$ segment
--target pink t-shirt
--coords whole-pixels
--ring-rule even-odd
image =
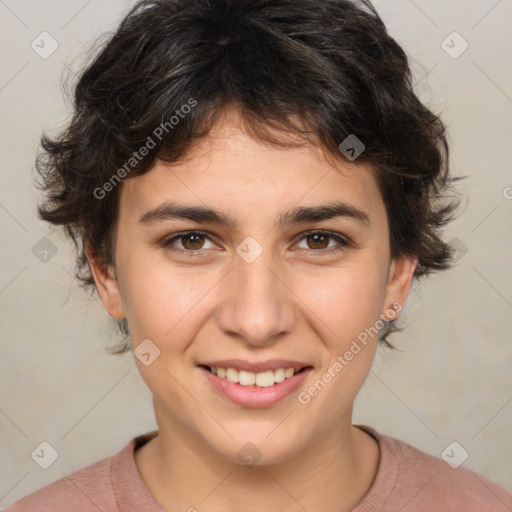
[[[429,455],[399,440],[377,433],[373,428],[358,425],[377,440],[380,451],[380,459],[377,474],[372,486],[353,512],[512,512],[512,493],[483,477],[463,467],[453,469],[444,461]],[[157,430],[134,438],[118,453],[75,472],[25,497],[6,509],[6,512],[166,512],[152,496],[139,475],[134,460],[134,450],[157,435]]]

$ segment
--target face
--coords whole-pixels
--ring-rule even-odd
[[[209,136],[192,149],[180,164],[157,163],[147,174],[126,180],[122,185],[119,218],[116,226],[115,269],[100,269],[91,253],[89,259],[102,301],[112,317],[128,319],[133,348],[145,354],[135,361],[153,396],[159,431],[180,432],[203,450],[237,463],[248,442],[256,446],[260,464],[286,461],[330,432],[350,426],[353,400],[370,370],[377,344],[376,328],[381,326],[382,313],[389,317],[392,302],[405,303],[416,261],[413,257],[390,261],[388,222],[384,203],[369,166],[329,159],[314,145],[286,150],[257,142],[240,129],[235,115],[225,115]],[[186,216],[179,215],[176,206],[190,208]],[[225,379],[219,367],[232,367]],[[238,379],[256,386],[229,382]]]

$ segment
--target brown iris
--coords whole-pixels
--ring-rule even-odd
[[[320,234],[312,234],[307,236],[308,242],[308,247],[309,245],[309,240],[312,239],[314,240],[313,244],[317,244],[322,242],[321,241],[327,242],[322,244],[321,243],[321,247],[315,246],[317,247],[311,247],[309,248],[316,249],[322,249],[327,247],[328,246],[328,242],[329,237],[328,235]]]
[[[204,241],[205,236],[200,234],[188,234],[182,236],[182,245],[187,249],[192,250],[196,249],[194,250],[200,249]],[[192,241],[189,244],[188,241]]]

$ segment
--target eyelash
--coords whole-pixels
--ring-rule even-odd
[[[302,249],[307,252],[316,254],[320,253],[323,255],[336,253],[344,250],[352,244],[346,237],[326,231],[320,230],[315,230],[303,233],[301,237],[297,243],[310,236],[317,235],[327,236],[340,244],[334,248],[326,249]],[[188,250],[179,248],[174,246],[174,242],[189,235],[198,235],[206,237],[211,241],[213,241],[209,233],[202,231],[188,231],[176,234],[169,238],[162,240],[160,245],[165,248],[174,251],[184,253],[193,256],[201,256],[204,251],[208,251],[209,249]]]

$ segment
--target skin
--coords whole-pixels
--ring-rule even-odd
[[[296,392],[272,407],[248,408],[234,404],[211,387],[196,365],[202,361],[229,358],[261,361],[276,358],[296,359],[314,367],[299,391],[307,390],[349,348],[355,337],[390,311],[391,303],[405,303],[417,261],[415,257],[390,258],[388,221],[384,203],[371,169],[365,164],[328,157],[324,151],[308,143],[304,147],[285,149],[258,142],[246,134],[235,111],[226,112],[207,138],[202,139],[179,164],[157,163],[147,174],[123,181],[115,237],[115,267],[101,268],[89,248],[87,254],[100,296],[111,317],[128,319],[134,349],[147,337],[160,349],[160,355],[148,367],[135,359],[143,378],[152,394],[159,435],[134,453],[136,465],[151,494],[166,510],[196,510],[213,512],[229,510],[260,511],[264,505],[272,510],[317,512],[352,510],[375,481],[380,452],[374,439],[351,424],[353,402],[369,372],[377,345],[377,337],[369,338],[368,344],[305,406],[298,401]],[[235,230],[208,223],[171,219],[145,226],[139,222],[139,216],[169,200],[187,204],[215,208],[240,220]],[[335,201],[347,202],[368,213],[370,225],[346,217],[279,227],[275,223],[279,215],[295,207],[323,205]],[[235,250],[250,235],[262,246],[263,253],[249,265]],[[173,234],[200,229],[213,235],[209,238],[175,240],[176,252],[157,243]],[[262,456],[252,468],[243,465],[236,454],[248,441],[257,447]],[[333,237],[318,241],[302,233],[312,230],[325,230],[350,238],[350,245],[343,247]],[[343,250],[327,254],[328,249],[337,247]]]

